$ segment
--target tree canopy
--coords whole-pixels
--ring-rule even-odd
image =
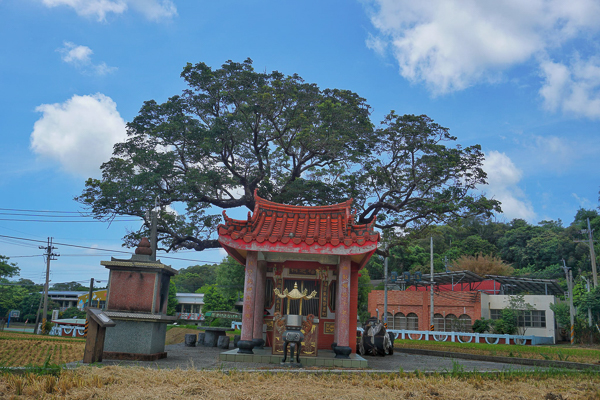
[[[486,175],[482,168],[483,154],[477,145],[462,148],[448,130],[424,115],[397,115],[392,110],[378,128],[370,119],[370,106],[357,93],[340,89],[322,89],[298,76],[254,71],[251,59],[240,63],[229,61],[216,70],[203,63],[187,64],[181,75],[189,88],[164,102],[146,101],[137,115],[127,126],[128,140],[115,145],[112,158],[102,165],[102,179],[87,179],[85,190],[76,198],[98,219],[110,220],[119,215],[137,216],[145,220],[141,230],[127,234],[126,243],[135,245],[140,236],[148,235],[149,219],[145,214],[157,200],[160,211],[158,227],[160,250],[217,248],[216,228],[221,219],[220,210],[240,207],[253,210],[255,188],[262,197],[287,204],[326,205],[354,198],[359,223],[366,223],[377,217],[376,226],[381,229],[416,229],[453,218],[492,213],[500,210],[498,202],[473,193],[474,188],[485,183]]]
[[[20,270],[16,263],[13,263],[9,262],[9,257],[4,256],[0,254],[0,279],[12,277],[18,274]]]

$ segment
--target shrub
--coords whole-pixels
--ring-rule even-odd
[[[493,324],[493,320],[490,320],[483,318],[482,319],[476,320],[472,326],[472,328],[473,332],[478,333],[485,333],[485,332],[490,330],[491,325]]]

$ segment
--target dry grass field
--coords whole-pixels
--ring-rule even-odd
[[[112,399],[187,399],[191,398],[210,399],[392,399],[542,399],[551,400],[600,399],[600,375],[581,373],[506,373],[485,375],[471,373],[432,375],[397,373],[389,374],[334,374],[258,373],[182,370],[159,370],[140,368],[113,367],[81,367],[74,370],[63,370],[58,376],[46,375],[0,375],[0,398],[32,399],[36,398],[87,399],[91,398]]]
[[[85,344],[84,340],[80,339],[72,339],[59,337],[43,336],[6,332],[0,332],[0,367],[19,367],[29,365],[42,365],[49,357],[49,362],[55,364],[61,364],[69,362],[82,360]]]

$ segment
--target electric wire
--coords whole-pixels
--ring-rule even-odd
[[[95,219],[91,214],[78,211],[62,211],[42,210],[20,209],[16,209],[0,208],[0,215],[10,217],[41,217],[45,219],[39,219],[7,218],[0,218],[1,221],[26,222],[57,222],[61,223],[74,222],[106,222],[104,221]],[[139,221],[139,219],[131,219],[131,216],[118,216],[111,220],[114,222],[128,222]],[[61,218],[67,220],[56,220],[56,218]],[[79,218],[79,220],[70,220],[73,218]],[[80,219],[84,217],[84,221]],[[92,221],[88,219],[92,217]]]
[[[85,246],[71,244],[58,242],[53,242],[53,245],[80,248],[89,250],[104,251],[112,253],[116,253],[131,254],[131,252],[129,251],[116,250],[99,248],[95,247]],[[221,262],[212,261],[191,259],[183,258],[168,256],[161,255],[161,258],[180,260],[187,261],[209,263],[218,264]],[[42,243],[46,243],[46,241],[24,238],[17,237],[5,235],[0,235],[0,238],[6,238],[20,240]]]

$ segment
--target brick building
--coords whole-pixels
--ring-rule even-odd
[[[472,322],[481,318],[481,294],[477,291],[442,291],[434,293],[434,322],[436,331],[450,331],[455,330],[470,331]],[[430,291],[409,291],[389,290],[388,295],[388,328],[393,329],[424,330],[429,330],[430,314]],[[384,290],[375,290],[368,294],[368,309],[372,316],[379,315],[383,319],[384,305]]]
[[[558,331],[550,305],[556,303],[556,295],[562,294],[562,289],[555,280],[535,279],[514,277],[494,276],[482,277],[468,271],[456,271],[434,274],[434,331],[452,331],[471,332],[473,321],[482,318],[498,319],[502,309],[508,306],[510,294],[524,294],[525,302],[533,306],[533,310],[526,311],[517,323],[530,335],[557,338]],[[398,281],[391,287],[396,289],[405,288],[405,290],[388,290],[387,322],[389,329],[429,331],[430,317],[430,275],[424,275],[421,282],[408,282]],[[372,290],[368,298],[368,309],[371,315],[384,319],[384,290]]]

